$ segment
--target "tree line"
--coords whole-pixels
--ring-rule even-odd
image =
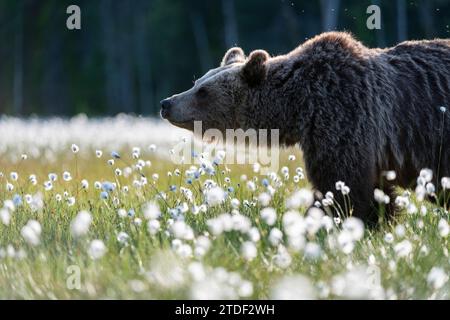
[[[450,4],[448,0],[374,0],[370,1],[350,0],[247,0],[243,1],[231,0],[135,0],[131,1],[107,0],[9,0],[0,2],[0,34],[2,41],[0,48],[0,114],[25,115],[70,115],[81,113],[92,115],[111,115],[123,112],[154,116],[160,110],[158,101],[167,96],[189,88],[193,81],[209,69],[217,66],[227,48],[239,44],[248,54],[252,49],[264,48],[273,55],[286,53],[305,40],[323,31],[332,30],[349,30],[367,45],[385,47],[407,39],[449,38]],[[81,8],[81,30],[67,30],[66,25],[66,8],[74,3]],[[374,4],[381,8],[381,30],[370,30],[366,27],[367,7]]]

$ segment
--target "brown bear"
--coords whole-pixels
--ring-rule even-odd
[[[413,187],[421,168],[430,168],[434,173],[433,182],[438,189],[441,176],[450,176],[450,110],[445,111],[450,105],[450,40],[408,41],[387,49],[370,49],[347,33],[332,32],[319,35],[307,41],[288,54],[271,58],[265,50],[255,50],[247,58],[241,48],[233,48],[227,51],[219,67],[208,72],[189,90],[161,101],[161,116],[177,126],[192,130],[194,121],[202,121],[203,128],[216,128],[223,131],[229,128],[280,129],[280,144],[291,145],[299,143],[303,153],[307,175],[315,188],[323,193],[335,190],[336,181],[344,181],[350,188],[350,197],[354,215],[369,223],[378,222],[378,209],[373,198],[375,188],[382,188],[394,203],[393,184],[406,188]],[[397,173],[394,182],[382,178],[385,170],[393,170]],[[342,196],[336,195],[335,201],[342,202]],[[394,210],[393,205],[387,211]]]

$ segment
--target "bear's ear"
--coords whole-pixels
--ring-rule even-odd
[[[242,49],[238,47],[233,47],[226,52],[222,60],[221,65],[221,66],[225,66],[233,63],[240,62],[244,62],[245,60],[245,55]]]
[[[266,51],[262,50],[254,50],[250,55],[247,61],[242,69],[242,74],[245,81],[251,86],[259,85],[261,83],[266,79],[267,70],[265,62],[269,59],[269,55]]]

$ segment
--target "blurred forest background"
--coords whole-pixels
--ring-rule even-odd
[[[239,44],[248,54],[252,49],[264,48],[274,55],[288,52],[306,39],[326,30],[347,30],[353,33],[367,45],[385,47],[407,39],[450,38],[450,0],[380,0],[376,1],[346,0],[247,0],[243,1],[233,0],[127,0],[0,0],[0,114],[26,115],[72,115],[80,113],[91,115],[113,115],[121,112],[155,116],[159,110],[159,100],[169,95],[188,89],[194,79],[199,77],[207,70],[218,65],[227,48]],[[382,30],[370,30],[366,28],[367,8],[371,3],[381,6]],[[81,7],[81,30],[68,30],[66,26],[67,14],[66,9],[71,3]]]

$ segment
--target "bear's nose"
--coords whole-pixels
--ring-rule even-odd
[[[171,102],[169,98],[165,99],[160,101],[161,107],[161,115],[163,118],[167,118],[169,114],[169,111],[171,106]]]

